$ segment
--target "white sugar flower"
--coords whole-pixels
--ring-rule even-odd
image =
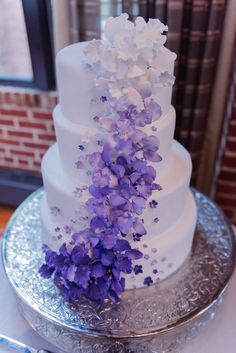
[[[106,22],[104,30],[104,35],[107,40],[112,44],[116,41],[117,35],[124,33],[127,35],[132,34],[132,31],[134,27],[134,24],[130,21],[128,19],[128,14],[124,13],[117,17],[109,17]]]
[[[92,63],[96,63],[100,61],[100,54],[102,50],[106,45],[103,41],[94,39],[85,47],[84,52],[85,55]]]
[[[143,100],[140,94],[136,89],[132,88],[131,87],[128,91],[127,97],[129,105],[134,105],[136,107],[137,111],[142,111],[144,109],[144,105]]]

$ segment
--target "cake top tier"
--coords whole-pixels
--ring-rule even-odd
[[[163,115],[168,111],[170,104],[173,82],[174,84],[173,68],[176,55],[164,46],[167,37],[162,33],[168,28],[156,19],[151,19],[146,23],[143,18],[138,17],[133,24],[129,19],[127,14],[123,14],[115,18],[111,17],[107,20],[104,31],[104,39],[72,45],[61,50],[57,56],[57,74],[60,103],[62,111],[67,119],[75,123],[85,125],[93,125],[93,117],[100,114],[104,107],[99,100],[102,96],[118,98],[127,93],[141,111],[143,107],[143,98],[148,97],[150,93],[153,99],[161,106]]]

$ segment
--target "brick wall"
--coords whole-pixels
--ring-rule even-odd
[[[43,155],[50,145],[55,141],[55,137],[52,118],[51,114],[53,109],[57,103],[57,96],[56,92],[42,92],[32,89],[18,89],[14,88],[0,87],[0,166],[23,170],[39,172],[41,159]]]
[[[228,216],[232,223],[236,224],[236,91],[235,89],[234,104],[231,116],[229,122],[228,130],[225,148],[222,161],[221,169],[218,180],[217,185],[216,196],[216,200],[222,208],[227,216]]]

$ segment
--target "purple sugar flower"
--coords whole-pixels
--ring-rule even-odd
[[[54,268],[47,265],[48,264],[44,264],[40,267],[39,271],[40,275],[45,278],[50,278],[52,275],[54,271]]]
[[[133,228],[135,232],[141,235],[146,235],[147,233],[147,232],[143,224],[142,220],[140,220],[140,219],[136,217],[134,222],[133,224]]]
[[[152,98],[147,105],[146,103],[146,107],[145,108],[147,112],[151,117],[151,121],[153,122],[159,119],[162,114],[162,111],[160,105],[156,103]]]
[[[84,163],[80,160],[79,160],[75,162],[76,168],[78,169],[82,169],[84,167]]]
[[[137,233],[135,234],[133,234],[133,240],[136,241],[140,241],[142,237],[142,235]]]
[[[106,117],[100,117],[99,120],[99,122],[102,128],[104,128],[106,131],[111,132],[115,132],[117,128],[117,124],[116,123],[112,118]]]
[[[89,163],[91,166],[93,170],[94,171],[98,171],[100,170],[105,166],[103,161],[101,157],[101,154],[99,152],[95,152],[91,154],[90,155],[88,159]]]
[[[50,208],[51,214],[55,216],[56,216],[60,213],[60,209],[56,206],[54,206]]]
[[[135,275],[138,275],[139,273],[143,273],[142,265],[135,265],[134,267],[134,271]]]
[[[143,284],[144,282],[144,285],[150,286],[153,282],[152,278],[149,276],[145,278]]]
[[[150,208],[156,208],[158,204],[158,202],[154,200],[153,200],[149,202]]]
[[[135,197],[132,201],[132,205],[135,213],[139,215],[142,214],[143,208],[145,207],[146,201],[143,197]]]
[[[140,251],[135,249],[130,249],[132,250],[128,250],[126,253],[127,256],[129,260],[137,260],[142,258],[143,256],[143,255]]]
[[[91,276],[95,278],[103,277],[105,275],[106,271],[106,267],[99,262],[98,262],[92,265],[91,273]]]
[[[115,259],[115,257],[113,251],[109,250],[103,252],[101,257],[101,261],[104,266],[108,266],[112,264],[113,264],[113,263]]]
[[[121,252],[126,251],[131,249],[131,247],[128,241],[123,239],[118,239],[116,242],[116,243],[113,249],[116,251],[117,251]]]
[[[102,102],[106,102],[107,101],[107,97],[105,96],[101,96],[101,98],[100,98]]]
[[[88,285],[88,283],[90,276],[91,271],[89,266],[85,265],[79,265],[77,268],[75,275],[74,282],[79,286],[80,286],[85,289]]]
[[[84,151],[85,147],[83,145],[79,145],[78,147],[80,151]]]
[[[127,273],[131,273],[132,271],[132,263],[131,259],[130,259],[125,255],[120,255],[122,254],[118,255],[116,260],[114,264],[116,265],[114,266],[122,272]]]
[[[118,194],[114,194],[109,197],[109,202],[112,207],[120,207],[124,206],[127,202],[127,199],[124,198]]]
[[[118,217],[117,222],[116,222],[119,229],[122,234],[128,234],[131,230],[133,225],[133,221],[131,217]]]
[[[101,235],[101,241],[103,245],[104,248],[109,250],[110,249],[111,249],[115,246],[117,241],[117,237],[115,233],[112,230],[108,229],[108,230],[103,232]]]

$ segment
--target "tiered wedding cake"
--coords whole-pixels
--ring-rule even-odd
[[[43,159],[42,170],[45,192],[41,205],[41,213],[45,261],[39,272],[45,277],[52,277],[66,299],[78,299],[82,294],[100,305],[106,297],[118,302],[118,294],[124,290],[152,284],[167,277],[179,268],[190,252],[196,221],[196,207],[189,185],[191,173],[191,159],[184,147],[173,139],[175,123],[175,110],[171,104],[172,86],[174,82],[173,69],[176,55],[165,47],[166,36],[161,34],[168,29],[158,20],[145,21],[139,17],[134,24],[128,21],[128,15],[124,14],[116,18],[109,18],[105,27],[105,39],[71,45],[58,52],[56,63],[60,105],[53,112],[57,143],[48,150]]]

